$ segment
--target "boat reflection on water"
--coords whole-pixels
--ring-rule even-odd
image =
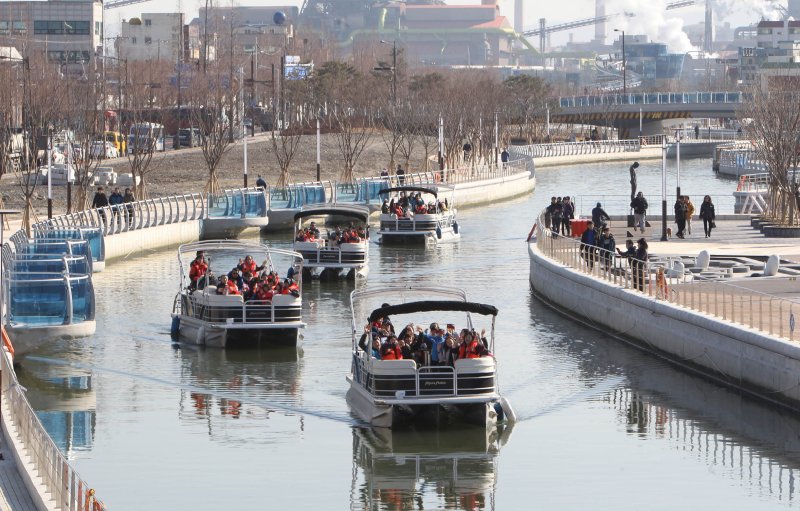
[[[276,409],[292,409],[302,394],[300,374],[302,363],[302,349],[297,347],[276,348],[267,350],[259,349],[220,350],[189,346],[182,346],[174,351],[181,362],[181,378],[187,385],[181,389],[179,412],[180,419],[190,421],[198,419],[208,422],[210,435],[214,433],[211,425],[231,419],[262,419],[271,417]],[[293,418],[291,429],[296,429],[297,418]]]
[[[467,427],[463,429],[452,428],[433,430],[392,430],[385,428],[354,428],[353,433],[353,459],[354,465],[351,495],[351,510],[376,509],[402,510],[409,509],[452,509],[475,510],[494,509],[494,498],[499,450],[508,440],[512,427],[501,425],[498,429],[489,431],[483,428]]]
[[[68,457],[76,451],[90,450],[93,444],[96,421],[96,393],[92,385],[92,375],[70,365],[48,363],[46,359],[32,358],[26,359],[25,366],[19,366],[16,370],[19,381],[28,390],[27,396],[32,408],[50,436],[61,451]]]

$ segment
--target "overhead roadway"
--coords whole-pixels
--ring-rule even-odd
[[[676,1],[666,4],[666,10],[671,10],[680,8],[694,5],[696,3],[695,0],[679,0],[681,1]]]

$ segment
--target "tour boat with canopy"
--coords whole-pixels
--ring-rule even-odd
[[[383,198],[380,217],[380,244],[397,243],[443,243],[457,241],[460,237],[453,197],[454,189],[443,186],[433,188],[414,186],[399,186],[381,190],[380,193]],[[447,198],[439,200],[445,193],[450,194]]]
[[[351,297],[353,335],[351,373],[346,377],[350,385],[346,398],[355,415],[374,426],[389,428],[407,423],[439,423],[442,416],[451,414],[467,421],[493,428],[499,420],[515,421],[515,417],[510,405],[499,393],[496,377],[496,361],[494,355],[494,326],[497,310],[494,306],[467,301],[465,292],[455,288],[401,287],[354,290]],[[424,332],[419,328],[412,332],[417,339],[408,350],[413,352],[411,358],[383,355],[387,342],[393,342],[392,335],[380,326],[389,318],[403,315],[403,320],[394,322],[399,325],[431,323],[431,331]],[[472,314],[491,317],[489,338],[480,339],[474,328]],[[447,318],[448,334],[438,331],[438,325]],[[450,358],[446,353],[445,347],[462,355]],[[457,345],[459,337],[464,342],[464,351]],[[396,335],[403,337],[405,333],[395,330]],[[456,326],[463,327],[460,335]],[[472,349],[480,343],[480,350]]]
[[[306,326],[302,321],[302,283],[293,279],[302,272],[303,257],[296,252],[268,247],[261,243],[232,240],[197,241],[179,247],[180,276],[180,288],[173,307],[172,333],[185,342],[222,348],[232,346],[254,347],[262,344],[297,345],[300,330]],[[285,264],[288,272],[278,270],[277,263]],[[192,263],[202,255],[205,265]]]
[[[328,204],[306,206],[294,215],[295,226],[293,249],[302,255],[304,260],[304,271],[313,277],[339,276],[346,277],[365,276],[368,271],[369,249],[369,228],[368,223],[370,212],[369,207],[357,205]]]

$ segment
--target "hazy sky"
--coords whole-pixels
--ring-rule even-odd
[[[684,51],[690,49],[688,41],[681,35],[681,28],[684,24],[702,22],[705,0],[697,0],[697,5],[669,11],[663,8],[673,0],[606,0],[606,14],[626,12],[636,14],[635,18],[619,17],[609,21],[609,34],[613,35],[612,29],[617,28],[632,33],[646,33],[653,39],[667,42],[673,51]],[[595,10],[595,0],[566,0],[559,2],[546,2],[539,0],[525,0],[525,28],[537,28],[539,18],[545,17],[549,25],[593,17]],[[786,0],[776,2],[768,0],[710,0],[715,17],[719,20],[728,21],[735,26],[752,23],[764,17],[775,17],[775,9],[769,6],[775,2],[786,6]],[[118,30],[120,20],[140,15],[144,12],[174,12],[178,10],[185,12],[190,19],[196,15],[201,4],[205,6],[205,0],[172,0],[160,1],[152,0],[130,6],[106,10],[106,24],[112,34]],[[242,0],[233,3],[237,5],[302,5],[302,1]],[[593,27],[572,30],[574,41],[590,40],[594,33]],[[513,21],[513,0],[499,0],[501,12]],[[471,5],[480,4],[480,0],[454,0],[447,3],[453,5]],[[555,44],[567,41],[570,32],[561,32],[551,40]],[[229,1],[222,0],[218,5],[230,5]]]

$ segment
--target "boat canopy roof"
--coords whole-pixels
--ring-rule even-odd
[[[319,207],[305,208],[294,215],[294,220],[316,216],[324,216],[331,215],[354,218],[367,222],[370,214],[369,209],[365,207],[355,206],[338,206],[336,207],[330,205],[323,207]]]
[[[431,194],[435,197],[438,197],[438,191],[435,189],[416,186],[397,186],[399,187],[394,187],[383,189],[379,191],[380,194],[384,194],[396,192],[418,192]]]
[[[372,322],[380,318],[394,314],[408,314],[417,312],[436,311],[460,311],[479,314],[496,316],[498,312],[497,308],[491,305],[471,302],[444,300],[431,300],[427,301],[418,301],[386,306],[373,310],[369,317],[369,322]]]

